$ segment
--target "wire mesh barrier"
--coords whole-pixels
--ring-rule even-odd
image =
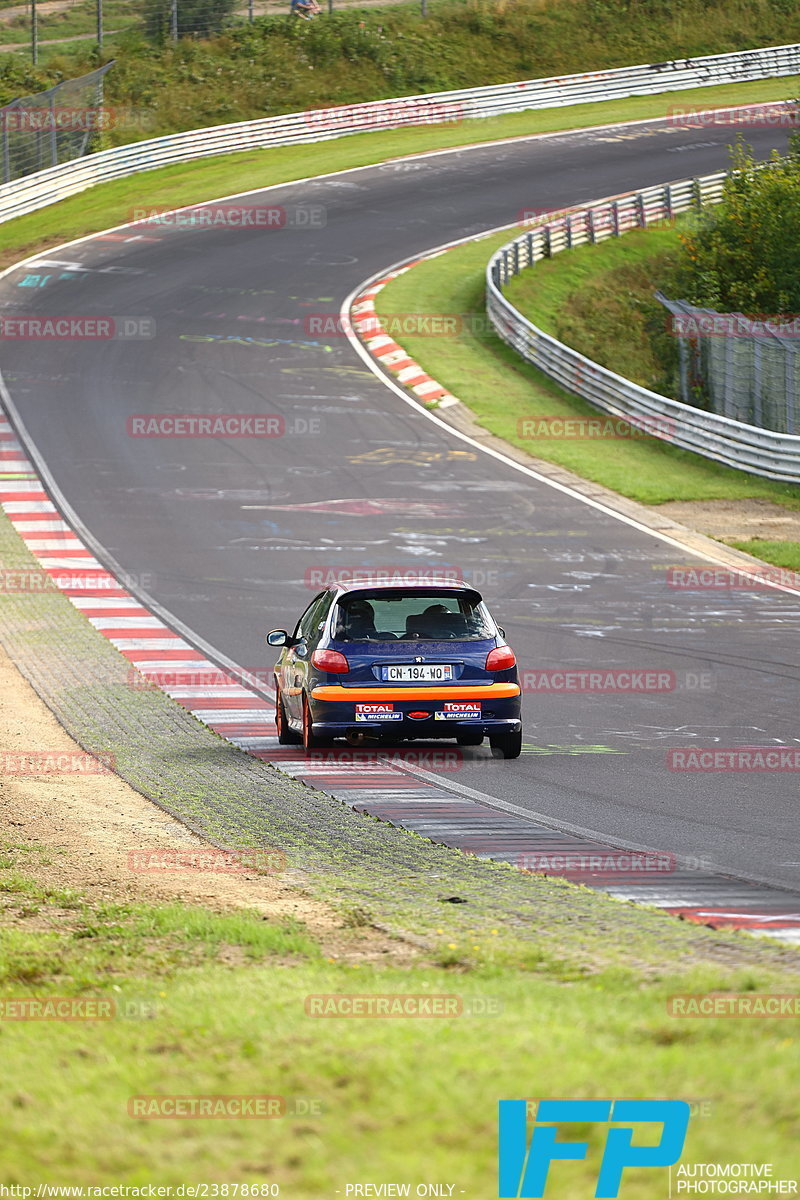
[[[0,109],[0,137],[2,141],[2,175],[3,183],[72,161],[88,154],[109,116],[103,106],[103,82],[105,75],[113,65],[113,61],[86,75],[61,83],[46,91],[27,97],[16,99]]]
[[[685,301],[671,299],[656,291],[656,297],[672,315],[671,330],[679,343],[681,397],[686,404],[695,403],[732,419],[783,433],[798,433],[797,398],[800,394],[800,317],[787,315],[752,319],[740,313],[720,313],[710,309],[695,307]]]
[[[335,108],[294,113],[185,132],[129,144],[85,156],[81,160],[40,171],[28,178],[0,186],[0,222],[32,211],[103,182],[178,163],[226,153],[325,140],[363,132],[479,118],[544,108],[664,92],[734,81],[800,74],[800,43],[790,45],[576,75],[369,102]]]
[[[534,227],[498,250],[487,264],[487,315],[499,337],[568,392],[578,395],[597,408],[649,434],[726,465],[777,480],[800,482],[800,437],[750,420],[740,414],[710,412],[650,391],[581,355],[534,325],[509,302],[501,290],[513,276],[558,252],[586,243],[593,243],[666,220],[689,209],[720,202],[726,173],[722,173],[647,189],[560,213],[539,216]],[[772,396],[777,376],[764,368],[763,353],[759,357],[759,394],[762,398],[761,418],[773,417],[777,406],[763,397]],[[791,386],[784,381],[784,395]],[[783,411],[789,416],[788,402]]]

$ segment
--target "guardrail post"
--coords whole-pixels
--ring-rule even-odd
[[[619,203],[618,201],[614,201],[611,206],[612,220],[612,230],[613,236],[618,237],[620,236],[620,226]]]
[[[552,256],[551,251],[551,230],[549,225],[545,225],[542,230],[543,240],[543,256],[549,258]]]
[[[672,196],[671,184],[667,184],[663,190],[663,206],[666,218],[671,219],[673,215]]]
[[[520,271],[519,246],[519,243],[516,239],[513,244],[514,271],[514,275],[518,275]]]
[[[785,370],[786,421],[786,433],[792,434],[796,433],[795,402],[795,373],[797,356],[793,345],[789,352]]]
[[[52,92],[49,97],[49,106],[51,122],[50,142],[51,160],[51,165],[54,166],[58,165],[58,145],[56,128],[55,109],[55,97]]]
[[[753,341],[754,356],[753,369],[754,380],[753,397],[753,418],[752,423],[763,428],[762,396],[761,392],[762,376],[762,348],[760,340],[757,336]]]
[[[636,197],[637,224],[641,227],[646,229],[647,223],[647,218],[643,193],[639,192]]]
[[[528,265],[534,265],[534,237],[533,232],[529,232],[526,236],[527,246]]]
[[[596,240],[594,221],[594,210],[590,208],[587,211],[587,215],[586,224],[590,243],[595,244]]]
[[[692,205],[698,209],[702,209],[703,205],[702,185],[700,179],[696,177],[692,181]]]
[[[573,238],[572,215],[573,214],[567,213],[565,220],[566,248],[570,250],[573,246]]]

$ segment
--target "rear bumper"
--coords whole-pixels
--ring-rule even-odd
[[[322,735],[339,736],[355,731],[383,739],[454,739],[462,732],[482,730],[484,736],[502,732],[514,732],[521,728],[520,712],[521,708],[520,689],[516,683],[503,683],[444,687],[344,687],[333,685],[320,686],[312,690],[310,704],[315,729]]]
[[[380,702],[385,701],[403,704],[407,701],[447,702],[465,700],[498,701],[520,696],[520,686],[515,683],[492,683],[469,685],[414,685],[402,687],[381,685],[363,686],[320,685],[312,689],[311,696],[313,700],[318,701],[355,703],[360,702]]]
[[[342,721],[314,717],[314,732],[327,737],[343,737],[349,733],[355,732],[389,741],[408,739],[431,740],[454,739],[462,732],[480,730],[484,737],[503,732],[511,733],[516,732],[521,728],[520,718],[490,719],[477,721],[440,723],[431,721],[405,720],[394,722],[372,721],[357,725],[353,719]]]

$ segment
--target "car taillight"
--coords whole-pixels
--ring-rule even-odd
[[[311,662],[318,669],[332,673],[344,674],[349,672],[349,664],[344,654],[337,651],[326,649],[317,649],[312,653]]]
[[[509,646],[502,646],[491,650],[487,656],[485,667],[486,670],[493,671],[506,670],[516,665],[516,658],[513,652]]]

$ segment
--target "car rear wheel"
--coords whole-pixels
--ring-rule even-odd
[[[303,696],[302,711],[302,742],[306,753],[323,746],[331,745],[332,740],[331,738],[321,736],[315,733],[309,704],[306,696]]]
[[[482,744],[484,737],[482,730],[477,729],[475,730],[465,730],[457,733],[457,743],[462,746],[477,746]]]
[[[288,725],[287,719],[283,702],[279,692],[276,696],[276,715],[275,720],[276,724],[278,741],[280,745],[299,745],[302,741],[302,737]]]
[[[500,733],[490,736],[490,745],[492,750],[499,751],[505,759],[512,759],[520,756],[522,745],[522,730],[516,732]]]

